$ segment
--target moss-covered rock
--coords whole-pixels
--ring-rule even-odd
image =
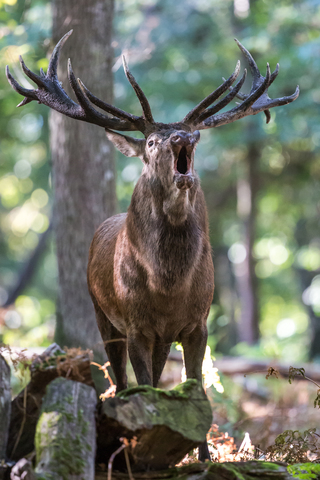
[[[210,405],[200,383],[195,380],[188,380],[171,391],[166,391],[148,386],[135,387],[122,392],[114,398],[107,399],[103,406],[103,411],[107,419],[105,423],[105,429],[111,431],[118,430],[118,436],[124,436],[128,438],[136,437],[137,441],[131,448],[131,455],[134,469],[138,470],[149,469],[162,469],[179,462],[184,455],[204,441],[212,421],[212,413]]]

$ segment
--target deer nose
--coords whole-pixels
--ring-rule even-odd
[[[183,132],[178,132],[171,136],[171,143],[178,145],[184,146],[191,145],[195,144],[199,139],[200,135],[198,131],[195,131],[194,134],[187,132],[185,132],[181,131]]]

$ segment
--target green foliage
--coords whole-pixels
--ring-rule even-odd
[[[0,67],[2,73],[0,77],[0,107],[1,111],[0,126],[1,131],[0,146],[0,229],[0,306],[4,303],[15,286],[28,260],[37,246],[41,236],[48,228],[51,211],[52,198],[48,149],[47,109],[35,103],[17,110],[16,106],[20,101],[17,94],[11,89],[4,74],[5,64],[10,64],[10,68],[29,89],[19,67],[19,55],[23,55],[31,69],[38,70],[47,65],[46,53],[49,45],[51,18],[50,3],[46,1],[24,2],[16,0],[0,0]],[[55,257],[50,240],[47,249],[22,295],[18,297],[14,310],[3,313],[0,319],[0,340],[11,345],[32,346],[36,344],[49,345],[52,339],[55,315],[56,276]]]
[[[310,328],[316,329],[319,322],[320,258],[318,199],[320,176],[319,78],[320,10],[318,1],[289,2],[285,0],[274,2],[259,0],[250,3],[247,10],[238,11],[234,1],[196,0],[173,3],[168,0],[118,0],[115,4],[115,58],[127,49],[130,67],[149,99],[156,121],[178,121],[197,103],[221,83],[221,78],[230,74],[238,58],[245,63],[233,39],[234,35],[251,51],[262,72],[269,61],[272,69],[280,62],[280,73],[269,92],[274,98],[293,93],[298,83],[302,93],[294,104],[271,110],[272,121],[266,126],[263,113],[211,131],[201,131],[201,141],[196,156],[196,164],[207,200],[216,267],[216,293],[209,324],[209,345],[222,352],[242,353],[304,361],[308,355]],[[0,176],[0,224],[2,232],[0,239],[0,296],[3,301],[15,285],[19,274],[39,241],[39,236],[47,229],[51,213],[52,195],[47,145],[48,135],[47,119],[48,109],[33,102],[17,111],[18,95],[10,89],[4,76],[0,76],[1,139]],[[0,321],[0,333],[7,344],[46,345],[52,340],[55,315],[56,265],[53,247],[50,244],[24,294],[17,299],[14,312],[5,312]],[[252,250],[258,284],[261,341],[250,351],[245,344],[235,346],[240,307],[234,281],[241,281],[236,253],[245,243],[244,222],[238,207],[237,191],[247,173],[247,159],[254,154],[257,169],[256,238]],[[36,71],[47,66],[50,32],[49,1],[39,0],[30,4],[21,1],[0,0],[0,67],[8,63],[20,80],[17,54],[23,54],[28,66]],[[120,209],[125,210],[142,167],[139,160],[119,156],[117,191]],[[135,114],[140,114],[140,106],[121,69],[115,68],[115,105]],[[249,91],[249,78],[243,91]],[[311,356],[316,357],[320,352],[313,351]]]
[[[273,461],[278,460],[290,464],[303,463],[308,462],[311,454],[318,454],[319,450],[319,436],[315,433],[317,428],[312,428],[302,432],[295,430],[286,430],[275,438],[275,444],[267,448],[266,453],[266,459]]]
[[[289,465],[287,468],[288,471],[294,478],[298,478],[300,480],[309,480],[318,478],[320,474],[320,464],[308,463],[303,463],[305,464],[301,464]]]
[[[306,376],[305,373],[305,369],[303,368],[298,368],[290,367],[289,370],[289,383],[291,384],[294,379],[297,375],[301,376],[312,383],[318,388],[315,400],[314,401],[314,408],[319,407],[320,409],[320,385],[312,379]]]
[[[305,378],[305,369],[303,368],[298,368],[290,367],[289,370],[289,381],[290,385],[296,376],[297,375],[299,375]]]

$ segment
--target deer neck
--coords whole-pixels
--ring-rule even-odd
[[[157,176],[146,177],[142,179],[142,183],[145,183],[145,190],[149,191],[147,195],[151,203],[152,213],[152,217],[156,220],[162,219],[165,222],[172,226],[183,226],[187,221],[188,217],[193,214],[194,207],[197,191],[199,187],[199,180],[197,176],[192,188],[184,189],[179,189],[173,181],[172,183],[172,177],[160,180]]]
[[[127,223],[128,238],[138,258],[143,259],[143,263],[148,273],[150,284],[157,283],[157,288],[164,292],[169,291],[173,286],[178,284],[182,287],[181,279],[188,279],[191,272],[196,267],[201,250],[202,240],[202,234],[196,206],[197,200],[197,191],[196,184],[193,192],[180,192],[164,190],[160,183],[154,180],[150,183],[141,177],[136,186],[128,212]]]

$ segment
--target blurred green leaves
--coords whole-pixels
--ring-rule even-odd
[[[196,167],[200,175],[208,206],[212,245],[218,266],[220,253],[228,264],[225,271],[226,284],[220,285],[217,279],[217,294],[210,315],[210,345],[230,349],[233,329],[239,318],[239,306],[234,280],[244,243],[244,227],[237,203],[238,180],[245,176],[245,161],[252,144],[257,150],[258,189],[256,207],[256,237],[253,247],[256,274],[259,284],[261,351],[265,355],[306,357],[309,347],[310,328],[309,309],[320,315],[319,271],[320,267],[319,202],[320,176],[319,76],[320,72],[320,2],[308,0],[300,2],[258,0],[249,2],[242,0],[187,0],[178,4],[166,0],[116,0],[114,47],[115,105],[134,114],[140,114],[140,106],[121,68],[120,53],[125,53],[132,71],[149,99],[156,121],[172,122],[181,120],[187,112],[229,76],[240,57],[242,68],[247,66],[233,39],[237,37],[253,54],[262,73],[269,61],[272,70],[280,63],[279,75],[269,91],[270,98],[293,94],[297,84],[301,87],[300,97],[292,104],[271,110],[272,121],[266,125],[263,113],[214,130],[201,132],[201,140],[196,155]],[[48,147],[47,109],[33,102],[19,110],[14,107],[20,100],[1,75],[0,80],[1,135],[0,176],[0,224],[2,235],[0,239],[0,297],[2,301],[15,284],[22,267],[48,226],[51,215],[52,199]],[[36,71],[47,66],[50,34],[50,3],[43,0],[29,4],[20,0],[0,0],[0,68],[8,63],[19,80],[23,82],[17,55],[23,54],[29,68]],[[14,343],[32,340],[45,345],[53,330],[55,293],[57,276],[53,247],[50,245],[31,284],[17,300],[14,311],[19,315],[6,320],[0,317],[0,335]],[[117,189],[120,210],[125,212],[142,166],[137,159],[128,159],[119,155],[117,159],[118,174]],[[249,74],[243,91],[251,89]],[[247,348],[240,345],[232,350],[239,353]],[[50,308],[40,307],[44,302],[49,302]]]

